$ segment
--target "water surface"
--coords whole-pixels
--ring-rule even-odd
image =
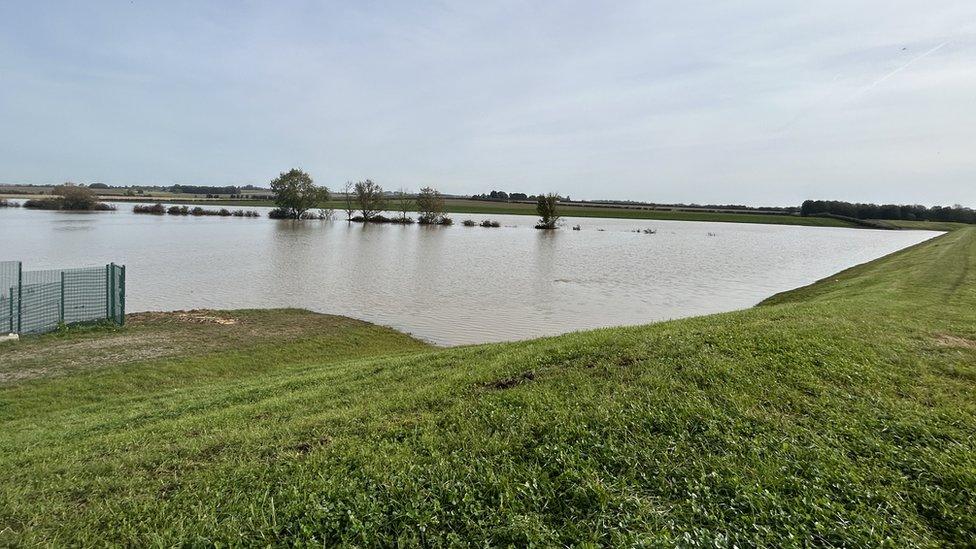
[[[454,214],[456,226],[436,227],[349,224],[344,221],[280,221],[260,219],[136,215],[123,203],[118,212],[72,213],[0,208],[0,260],[23,260],[26,269],[87,266],[115,262],[127,265],[127,309],[132,311],[200,308],[297,307],[358,318],[399,329],[435,343],[447,345],[523,339],[597,327],[638,324],[750,307],[774,293],[798,287],[937,235],[926,231],[885,231],[748,224],[572,218],[558,231],[533,230],[533,218],[525,216]],[[499,220],[503,228],[462,227],[459,222],[464,218]],[[655,235],[632,231],[655,228]],[[581,231],[569,230],[579,222]]]

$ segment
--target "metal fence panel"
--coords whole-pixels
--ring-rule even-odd
[[[94,268],[71,269],[63,271],[64,302],[63,318],[65,323],[83,322],[109,318],[106,308],[107,294],[105,268],[92,267]]]
[[[21,270],[21,263],[16,261],[5,261],[0,263],[0,332],[14,333],[18,330],[17,323],[19,308],[18,304]]]
[[[19,262],[0,262],[0,290],[5,290],[0,297],[0,331],[27,334],[38,334],[55,330],[59,325],[108,319],[119,324],[124,323],[125,281],[125,268],[114,264],[98,267],[29,271],[24,271]]]

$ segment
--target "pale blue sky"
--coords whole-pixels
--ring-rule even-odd
[[[388,2],[0,2],[0,182],[50,183],[67,180],[119,184],[265,184],[279,172],[299,165],[327,186],[369,177],[390,188],[432,185],[452,194],[497,190],[564,193],[574,197],[722,203],[795,204],[808,197],[863,201],[976,204],[976,1],[756,2]]]

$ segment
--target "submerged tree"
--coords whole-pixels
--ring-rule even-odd
[[[419,213],[418,221],[423,224],[437,224],[443,219],[444,203],[443,196],[436,190],[430,187],[423,187],[417,197],[417,209]]]
[[[540,217],[539,223],[535,227],[538,229],[555,229],[560,218],[557,207],[558,205],[559,196],[552,193],[544,195],[539,195],[537,202],[537,212]]]
[[[351,220],[357,208],[356,206],[355,185],[352,181],[347,181],[344,186],[343,190],[344,194],[343,205],[343,209],[347,215],[347,220]]]
[[[93,209],[97,203],[98,199],[94,191],[87,188],[71,184],[72,183],[67,183],[54,187],[52,194],[60,197],[61,204],[61,208],[67,210],[86,210]]]
[[[310,210],[329,200],[329,191],[327,187],[319,187],[315,185],[310,175],[299,169],[293,169],[287,172],[282,173],[269,184],[274,195],[274,202],[278,208],[277,217],[282,218],[300,219]]]
[[[364,221],[369,221],[384,209],[385,198],[382,187],[367,178],[366,180],[355,183],[355,190],[360,211],[361,211]]]
[[[405,222],[409,219],[407,215],[413,208],[413,202],[407,192],[404,188],[401,188],[396,192],[395,199],[396,208],[399,213],[399,218],[401,222]],[[412,223],[412,220],[408,221]]]

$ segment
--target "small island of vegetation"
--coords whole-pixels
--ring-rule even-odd
[[[24,202],[23,207],[27,208],[51,210],[92,211],[107,211],[116,210],[115,206],[99,201],[97,195],[89,188],[68,183],[55,187],[52,191],[52,196],[48,198],[31,199]]]

